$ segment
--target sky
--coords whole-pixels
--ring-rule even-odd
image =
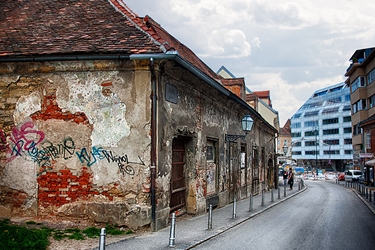
[[[222,65],[237,77],[244,77],[246,85],[252,91],[269,90],[273,107],[279,114],[281,128],[315,91],[345,81],[345,73],[350,64],[349,60],[356,50],[375,46],[375,4],[367,0],[293,0],[289,1],[273,0],[137,0],[124,0],[127,6],[140,17],[149,16],[157,22],[173,36],[188,47],[205,63],[216,73]]]

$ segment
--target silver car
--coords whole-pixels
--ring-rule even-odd
[[[359,182],[359,178],[362,174],[362,171],[360,170],[348,170],[346,171],[345,172],[345,181],[350,182]]]

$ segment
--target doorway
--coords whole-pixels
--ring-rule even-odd
[[[175,138],[172,143],[172,165],[170,185],[170,212],[173,212],[185,206],[186,204],[186,197],[185,174],[185,141],[181,139]]]

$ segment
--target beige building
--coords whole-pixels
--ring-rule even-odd
[[[272,126],[279,131],[279,116],[277,111],[272,108],[272,102],[270,96],[270,90],[260,91],[252,91],[246,87],[246,102],[251,106],[259,113],[260,113],[265,120]],[[236,78],[226,67],[222,66],[217,73],[221,76],[226,79],[232,79]]]

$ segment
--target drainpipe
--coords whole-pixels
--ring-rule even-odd
[[[152,86],[151,93],[151,146],[151,200],[152,211],[151,215],[152,219],[152,223],[153,231],[156,231],[156,217],[155,213],[156,209],[156,189],[155,185],[156,179],[156,118],[157,114],[156,112],[157,108],[156,106],[157,102],[156,91],[156,75],[154,69],[154,62],[153,58],[150,58],[150,65],[149,63],[151,74],[151,88]]]

